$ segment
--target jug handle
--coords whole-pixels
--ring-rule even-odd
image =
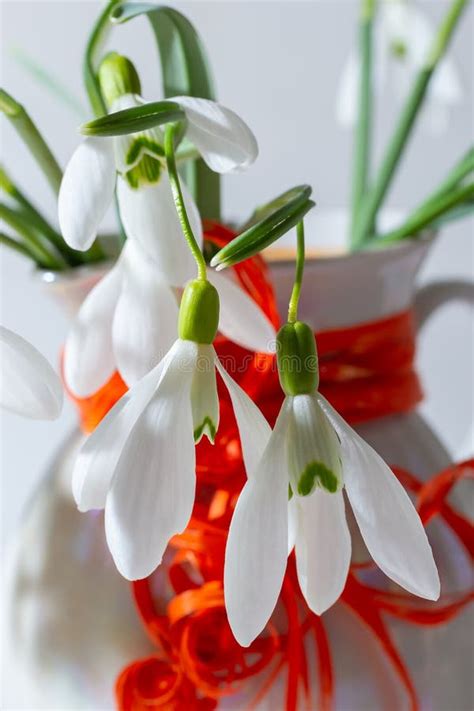
[[[420,288],[416,293],[414,307],[417,326],[419,332],[431,316],[438,308],[444,304],[452,301],[457,302],[463,302],[467,304],[474,305],[474,283],[466,280],[439,280],[427,284]]]
[[[467,305],[474,305],[474,283],[467,280],[440,280],[429,283],[420,288],[416,294],[414,302],[414,306],[415,316],[418,332],[422,330],[424,326],[433,314],[437,311],[440,306],[450,302],[461,302]],[[461,440],[462,444],[461,449],[463,453],[467,449],[471,450],[472,446],[472,441],[467,447],[465,443],[467,438],[472,439],[472,434],[473,422],[467,424],[468,430]]]

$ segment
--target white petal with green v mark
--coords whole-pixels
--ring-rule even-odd
[[[0,406],[9,411],[33,419],[39,419],[52,420],[57,418],[61,412],[63,400],[63,392],[59,378],[47,360],[36,348],[23,338],[7,328],[0,326]]]
[[[215,102],[209,100],[187,96],[180,96],[171,98],[183,108],[188,121],[187,136],[197,148],[203,159],[214,172],[222,173],[237,172],[245,169],[256,160],[258,153],[258,145],[254,135],[246,123],[233,111]]]
[[[298,395],[287,399],[291,407],[291,413],[288,424],[288,457],[289,475],[293,492],[301,496],[306,496],[311,493],[317,488],[321,487],[332,493],[341,488],[342,484],[341,447],[336,432],[319,405],[314,395]]]
[[[199,442],[203,435],[207,436],[210,442],[214,443],[215,437],[219,422],[219,404],[216,381],[216,370],[215,366],[216,356],[213,345],[199,344],[195,370],[192,381],[191,392],[191,401],[195,444]]]
[[[121,292],[114,312],[112,332],[115,361],[120,374],[128,385],[132,385],[155,367],[171,347],[176,339],[176,326],[178,315],[178,306],[176,296],[166,282],[160,279],[160,275],[137,243],[129,238],[122,253],[123,274]]]
[[[349,569],[351,556],[351,540],[346,520],[343,493],[339,492],[332,494],[318,488],[312,495],[304,497],[295,497],[295,503],[298,508],[298,532],[296,540],[296,559],[299,584],[308,605],[313,612],[320,615],[336,602],[344,589]]]
[[[343,419],[319,393],[318,400],[341,439],[345,488],[365,543],[373,559],[385,574],[410,592],[425,598],[436,600],[440,592],[440,583],[431,548],[421,521],[408,495],[393,473],[383,460]]]
[[[168,284],[175,286],[182,286],[195,274],[195,263],[184,238],[172,195],[168,176],[165,171],[157,184],[143,186],[138,189],[132,189],[122,177],[118,178],[117,191],[120,213],[124,228],[129,238],[136,240],[161,273]],[[201,220],[196,206],[188,190],[182,185],[185,204],[191,226],[198,243],[202,245],[203,236]]]
[[[288,553],[288,480],[285,462],[285,422],[287,414],[285,410],[281,413],[255,473],[248,479],[237,502],[229,530],[225,556],[224,579],[225,604],[230,626],[237,641],[244,647],[248,646],[264,628],[274,609],[279,595],[285,571]]]
[[[95,238],[100,224],[112,200],[115,186],[116,174],[112,139],[90,137],[85,139],[78,147],[72,156],[64,173],[58,198],[58,216],[60,228],[64,238],[71,247],[78,250],[88,250]]]
[[[190,393],[197,355],[197,344],[187,341],[179,341],[172,358],[155,391],[139,416],[126,442],[117,465],[106,501],[105,520],[107,542],[119,572],[129,580],[145,578],[159,565],[170,538],[184,529],[189,521],[194,501],[195,485],[195,454]]]
[[[276,332],[274,327],[260,308],[241,287],[230,278],[208,268],[208,279],[216,288],[219,294],[220,302],[219,331],[229,339],[241,346],[257,352],[272,353],[275,349]]]

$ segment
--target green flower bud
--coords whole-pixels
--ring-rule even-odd
[[[102,94],[108,108],[112,106],[116,99],[126,94],[141,94],[141,86],[139,77],[133,63],[126,57],[114,52],[110,52],[102,61],[99,69],[98,76]]]
[[[286,395],[291,396],[309,394],[317,390],[319,383],[319,376],[318,361],[315,338],[312,329],[305,323],[298,321],[294,323],[288,323],[281,328],[277,335],[277,361],[280,383],[282,388]]]
[[[214,286],[204,279],[197,279],[187,283],[182,297],[179,314],[178,331],[180,338],[202,344],[211,344],[216,336],[219,320],[219,298],[218,293]]]

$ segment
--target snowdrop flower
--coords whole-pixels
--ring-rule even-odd
[[[219,404],[216,386],[216,370],[219,372],[239,409],[254,410],[255,406],[234,382],[221,365],[212,344],[219,321],[219,299],[216,289],[207,281],[198,278],[187,285],[181,302],[179,320],[179,337],[162,361],[124,395],[90,436],[79,454],[73,475],[73,492],[80,511],[105,507],[105,523],[108,545],[120,574],[131,580],[146,577],[159,565],[170,538],[185,528],[191,515],[195,493],[195,445],[205,434],[212,443],[219,425]]]
[[[178,294],[168,283],[155,264],[149,260],[140,245],[134,239],[128,239],[117,263],[89,293],[78,312],[67,338],[64,351],[64,379],[69,389],[78,397],[86,397],[96,392],[118,371],[127,385],[131,386],[152,369],[173,344],[177,336]],[[208,269],[208,278],[218,290],[221,303],[219,325],[221,333],[236,343],[253,351],[267,352],[274,347],[275,330],[266,316],[250,297],[232,279]],[[188,254],[185,242],[181,234],[180,240],[185,246],[186,259]],[[190,272],[194,268],[191,261]]]
[[[156,365],[175,340],[178,309],[176,289],[183,286],[194,274],[194,262],[184,239],[173,199],[164,152],[162,131],[157,129],[114,138],[88,138],[77,149],[66,168],[59,197],[59,220],[65,240],[76,249],[87,249],[95,238],[99,224],[112,198],[118,171],[117,196],[122,220],[128,240],[116,265],[88,296],[79,312],[66,343],[64,366],[66,383],[75,396],[86,397],[95,393],[117,369],[127,384],[132,385]],[[257,154],[255,138],[244,122],[231,111],[213,102],[189,97],[177,97],[176,101],[184,108],[188,123],[187,134],[212,170],[227,172],[244,168],[254,160]],[[210,272],[209,278],[219,290],[221,301],[220,331],[243,347],[264,351],[274,338],[273,327],[247,294],[232,281]],[[104,94],[113,112],[142,103],[138,76],[128,59],[112,53],[102,63],[100,73]],[[200,247],[203,239],[200,216],[191,196],[183,184],[183,198],[190,224]]]
[[[374,91],[380,96],[390,86],[400,98],[407,94],[410,85],[415,74],[423,67],[434,36],[434,31],[428,18],[415,4],[412,0],[384,0],[379,6],[375,26],[374,49]],[[459,76],[453,61],[445,57],[439,64],[429,85],[426,103],[426,115],[429,127],[434,134],[447,130],[450,110],[462,102],[463,92]],[[357,54],[353,52],[349,57],[343,70],[339,87],[336,104],[336,113],[339,123],[344,127],[351,127],[355,125],[357,117],[360,64]]]
[[[344,589],[351,558],[351,541],[345,513],[344,488],[367,547],[374,560],[385,574],[412,593],[432,600],[439,597],[439,578],[424,528],[406,492],[380,456],[352,430],[318,391],[317,357],[313,332],[305,323],[297,322],[283,326],[278,336],[278,363],[281,383],[286,397],[273,431],[258,412],[252,411],[252,420],[261,419],[251,427],[241,427],[241,419],[249,416],[236,409],[248,479],[238,500],[230,527],[225,559],[224,586],[226,608],[233,633],[241,645],[248,646],[262,630],[273,612],[281,588],[289,552],[295,547],[298,579],[303,594],[311,610],[320,615],[337,600]]]
[[[112,200],[117,180],[117,196],[121,219],[128,238],[136,239],[151,259],[157,263],[173,285],[182,285],[189,278],[188,265],[193,261],[183,246],[181,230],[172,198],[163,147],[163,132],[157,127],[142,132],[114,137],[90,137],[85,139],[75,151],[65,170],[58,201],[59,222],[63,236],[70,246],[79,250],[87,250],[94,240],[99,226]],[[187,123],[186,135],[212,170],[221,173],[233,172],[245,169],[257,158],[258,148],[254,135],[242,119],[230,110],[213,101],[185,96],[169,99],[180,105],[186,115]],[[125,57],[112,53],[103,60],[99,73],[103,93],[112,113],[146,103],[140,96],[140,81],[132,63]],[[189,192],[183,187],[186,208],[193,228],[198,236],[201,231],[199,214]]]
[[[23,338],[5,327],[0,326],[0,406],[11,412],[33,419],[55,420],[61,412],[63,400],[63,394],[60,380],[48,362],[38,350]]]

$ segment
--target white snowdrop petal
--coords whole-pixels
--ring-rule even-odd
[[[126,393],[107,414],[88,438],[78,454],[73,471],[72,481],[73,495],[80,511],[104,508],[108,491],[118,462],[128,437],[136,422],[153,395],[175,352],[175,345],[156,368]]]
[[[182,286],[195,275],[196,267],[182,231],[171,192],[171,188],[167,172],[163,171],[159,182],[136,189],[131,188],[125,180],[119,176],[117,186],[117,193],[121,218],[127,236],[137,241],[162,275],[162,279],[171,286]],[[184,200],[192,228],[198,243],[202,244],[203,236],[201,220],[196,206],[192,197],[184,184],[182,184]]]
[[[403,487],[383,460],[343,419],[319,393],[318,400],[339,435],[342,445],[343,469],[345,487],[360,530],[366,545],[373,559],[385,574],[410,592],[429,599],[438,599],[440,590],[439,578],[430,545],[418,514]]]
[[[227,372],[216,356],[215,364],[229,392],[238,426],[243,456],[247,477],[252,477],[256,474],[259,463],[271,436],[271,427],[257,406]]]
[[[350,128],[355,125],[357,114],[357,95],[360,71],[360,63],[355,53],[351,53],[348,58],[342,72],[339,84],[336,100],[336,118],[339,124],[344,128]]]
[[[273,353],[275,350],[276,332],[274,327],[263,312],[244,290],[228,277],[218,273],[212,269],[208,269],[208,279],[215,287],[219,293],[220,301],[219,331],[235,343],[243,347],[256,352]]]
[[[215,361],[216,355],[213,345],[199,344],[195,372],[193,376],[191,388],[191,402],[193,422],[194,438],[196,444],[200,441],[203,435],[207,436],[210,442],[214,441],[219,422],[219,403],[217,390]]]
[[[61,232],[66,242],[73,248],[79,250],[87,250],[95,239],[98,228],[112,200],[115,186],[116,174],[112,140],[105,138],[89,137],[82,142],[71,157],[64,173],[58,198],[58,216]]]
[[[319,616],[338,600],[345,586],[351,559],[351,541],[345,515],[344,500],[342,492],[332,494],[318,488],[312,495],[297,499],[299,526],[296,541],[296,557],[298,578],[300,586],[309,608]]]
[[[99,282],[87,296],[77,314],[67,338],[64,351],[64,376],[66,384],[73,394],[79,397],[88,397],[100,389],[114,373],[116,366],[112,343],[112,322],[122,283],[122,266],[120,261]]]
[[[0,325],[0,406],[11,412],[33,419],[39,419],[52,420],[57,418],[61,412],[63,400],[63,392],[59,378],[45,357],[32,345],[19,335]]]
[[[196,147],[204,160],[213,171],[220,173],[236,172],[245,169],[255,161],[258,155],[258,145],[254,135],[248,126],[239,116],[229,109],[215,102],[209,100],[187,96],[178,96],[170,100],[178,102],[184,110],[188,121],[187,136]]]
[[[291,553],[295,545],[297,537],[299,524],[298,517],[298,506],[296,497],[293,495],[288,503],[288,556]]]
[[[238,500],[230,526],[225,556],[224,577],[224,589],[225,603],[230,626],[237,641],[243,646],[248,646],[264,628],[270,617],[277,602],[285,571],[288,552],[288,481],[285,462],[286,410],[284,407],[254,476],[248,479]]]
[[[195,453],[190,396],[191,383],[197,356],[197,344],[187,341],[178,341],[179,346],[150,401],[141,414],[128,438],[117,465],[105,506],[105,522],[107,542],[119,572],[129,580],[141,579],[148,575],[159,565],[170,538],[185,529],[192,511],[195,491]]]
[[[129,386],[136,382],[156,366],[168,351],[177,337],[178,306],[176,298],[171,288],[164,282],[160,273],[134,240],[128,239],[123,251],[123,275],[121,291],[114,314],[112,332],[114,357],[121,376]]]

